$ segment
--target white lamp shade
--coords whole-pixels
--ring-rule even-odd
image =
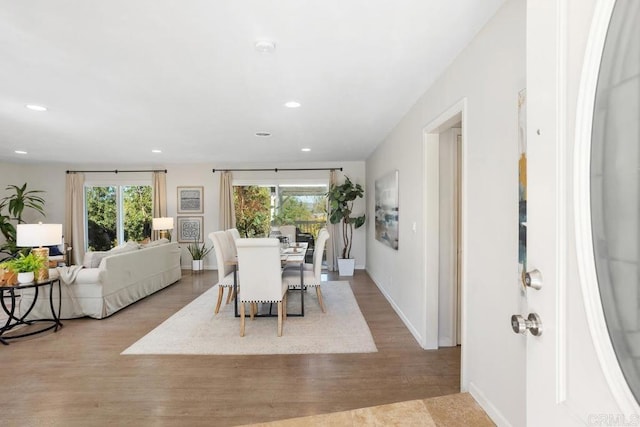
[[[33,247],[58,245],[62,243],[62,224],[45,224],[40,223],[36,224],[17,224],[17,238],[16,245],[19,247]]]
[[[155,230],[170,230],[174,228],[174,218],[172,217],[161,217],[159,218],[153,218],[152,223],[152,229]]]

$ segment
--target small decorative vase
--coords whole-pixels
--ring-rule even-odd
[[[18,283],[23,284],[30,283],[34,281],[34,272],[19,272],[17,276],[18,282]]]

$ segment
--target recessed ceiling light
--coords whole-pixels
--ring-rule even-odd
[[[26,151],[20,150],[15,150],[14,152],[17,154],[23,155],[28,154]]]
[[[267,132],[257,132],[254,134],[258,137],[270,137],[271,135],[271,133]]]
[[[287,108],[298,108],[302,105],[299,102],[295,101],[289,101],[284,104]]]
[[[256,50],[257,51],[261,53],[271,53],[275,51],[275,43],[271,41],[267,40],[259,40],[255,42],[254,46]]]
[[[26,107],[27,108],[33,111],[43,112],[48,110],[47,109],[47,108],[43,106],[39,105],[31,104],[27,104]]]
[[[159,154],[157,153],[162,153],[162,150],[158,149],[152,149],[151,152],[154,153]]]
[[[302,148],[301,151],[304,152],[309,152],[312,150],[309,148]]]

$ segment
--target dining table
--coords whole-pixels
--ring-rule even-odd
[[[286,268],[293,268],[298,267],[300,272],[300,313],[290,313],[287,309],[287,316],[300,317],[304,317],[304,294],[305,290],[304,281],[304,266],[306,253],[308,249],[308,242],[295,242],[291,243],[282,243],[280,250],[280,259],[283,270]],[[232,259],[225,261],[234,268],[234,293],[236,297],[234,301],[234,313],[235,317],[240,317],[238,310],[238,261],[237,256]],[[257,317],[274,317],[278,314],[271,314],[271,309],[268,314],[256,314]],[[290,287],[289,290],[296,290]]]

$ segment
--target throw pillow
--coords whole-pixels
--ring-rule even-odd
[[[64,255],[60,250],[58,246],[52,245],[54,246],[48,246],[49,250],[49,256],[57,256]]]
[[[88,268],[95,268],[99,267],[101,260],[105,257],[111,253],[103,251],[93,251],[91,252],[86,252],[83,261],[83,267]]]

